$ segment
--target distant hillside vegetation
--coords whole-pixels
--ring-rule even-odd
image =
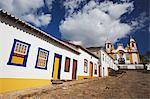
[[[143,63],[148,64],[150,64],[150,50],[146,51],[142,56],[141,54],[141,59]]]

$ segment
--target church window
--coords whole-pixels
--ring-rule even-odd
[[[109,44],[108,43],[107,48],[109,48]]]
[[[47,65],[48,59],[49,51],[45,50],[46,49],[39,48],[38,52],[36,65],[35,68],[44,69],[46,70],[47,69]]]
[[[88,69],[88,62],[85,58],[84,60],[84,72],[87,73]]]
[[[134,47],[134,43],[132,43],[132,47]]]
[[[14,42],[10,57],[8,63],[8,65],[12,65],[21,66],[25,67],[26,65],[28,54],[30,46],[30,44],[24,42],[14,39]]]

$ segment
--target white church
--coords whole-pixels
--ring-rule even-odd
[[[115,49],[111,41],[107,40],[106,39],[105,46],[104,48],[97,47],[93,47],[87,48],[89,50],[94,53],[94,54],[99,56],[98,53],[98,52],[100,49],[104,49],[107,54],[109,54],[106,56],[110,56],[112,59],[114,63],[115,64],[117,65],[119,69],[143,69],[144,67],[142,63],[141,65],[141,62],[139,52],[137,46],[137,44],[134,38],[130,37],[129,40],[129,41],[126,47],[124,48],[123,44],[121,43],[119,43],[117,44],[117,48]],[[103,57],[101,54],[101,58]]]
[[[114,63],[117,64],[118,64],[119,67],[123,69],[141,69],[143,68],[143,64],[142,66],[139,53],[137,46],[137,44],[134,38],[131,37],[130,36],[129,41],[126,47],[124,48],[123,44],[122,43],[118,43],[117,46],[116,50],[113,45],[110,41],[107,40],[105,43],[105,49],[108,54],[114,59]]]
[[[129,42],[125,48],[124,48],[122,43],[118,43],[117,47],[115,50],[114,47],[110,41],[106,41],[105,46],[106,51],[114,60],[116,64],[137,64],[141,63],[140,60],[139,53],[137,47],[136,41],[132,38],[130,38]]]

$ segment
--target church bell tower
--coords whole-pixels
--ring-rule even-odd
[[[130,46],[131,51],[136,52],[137,51],[137,47],[136,42],[132,37],[130,37],[129,48]]]
[[[107,53],[110,53],[112,49],[112,44],[108,39],[105,43],[105,48]]]

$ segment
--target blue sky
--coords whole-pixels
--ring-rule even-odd
[[[144,53],[145,51],[150,50],[149,41],[150,43],[150,30],[149,25],[150,21],[149,12],[149,0],[110,0],[112,1],[106,0],[52,0],[1,0],[0,3],[0,8],[7,11],[12,14],[21,19],[37,27],[55,37],[59,39],[64,39],[73,41],[75,43],[81,44],[86,47],[97,46],[103,46],[105,42],[107,39],[111,41],[116,46],[117,42],[123,42],[123,43],[125,47],[128,41],[128,35],[130,35],[134,38],[136,39],[140,53]]]

